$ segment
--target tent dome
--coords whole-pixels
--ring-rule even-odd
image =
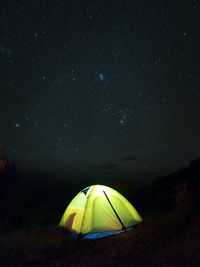
[[[70,203],[66,209],[60,221],[59,226],[66,228],[77,235],[87,238],[94,238],[104,236],[108,234],[118,233],[125,230],[130,229],[134,226],[138,225],[143,221],[141,217],[136,210],[131,204],[128,200],[115,190],[109,187],[101,185],[93,185],[84,189],[75,196]]]

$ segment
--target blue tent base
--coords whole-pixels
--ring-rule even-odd
[[[119,230],[109,231],[103,232],[93,233],[82,235],[79,234],[79,235],[73,232],[71,233],[71,237],[74,239],[84,240],[87,239],[95,239],[100,238],[111,235],[115,235],[123,232],[131,230],[137,227],[143,223],[139,223],[139,224],[132,226],[129,227],[125,230]]]

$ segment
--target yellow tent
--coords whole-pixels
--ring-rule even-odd
[[[70,203],[64,213],[58,226],[64,227],[74,233],[74,236],[80,236],[84,239],[87,238],[96,238],[125,231],[131,229],[142,222],[142,218],[128,200],[119,193],[113,189],[109,187],[101,185],[93,185],[84,189],[75,196]]]

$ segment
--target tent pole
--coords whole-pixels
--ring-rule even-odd
[[[103,189],[103,192],[107,199],[110,205],[118,219],[122,226],[122,230],[125,230],[126,232],[126,228],[121,220],[119,216],[112,205],[112,204],[109,199],[107,195]]]

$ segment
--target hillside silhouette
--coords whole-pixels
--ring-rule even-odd
[[[144,209],[153,210],[161,212],[166,212],[170,210],[175,207],[178,203],[184,207],[184,201],[195,201],[195,203],[199,203],[200,199],[200,157],[190,163],[189,167],[183,167],[176,172],[163,177],[159,177],[154,179],[150,185],[144,186],[139,189],[134,196],[134,202],[136,202],[138,207],[143,210]],[[145,198],[141,197],[145,195]]]

